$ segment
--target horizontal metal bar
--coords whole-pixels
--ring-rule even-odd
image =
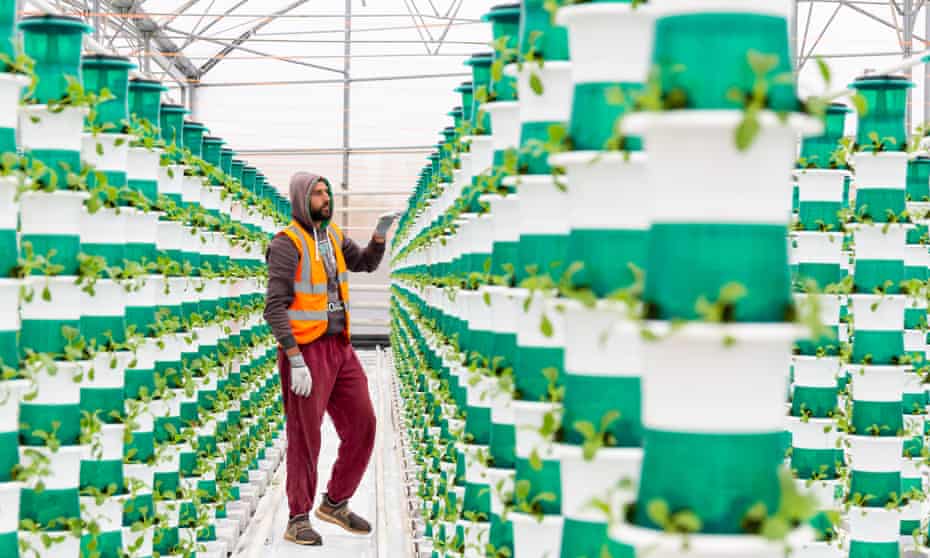
[[[253,86],[279,86],[302,85],[339,84],[344,84],[347,80],[339,79],[327,79],[323,80],[308,80],[274,81],[230,82],[197,82],[199,88],[222,87]],[[353,78],[347,81],[351,83],[391,81],[426,79],[447,78],[469,78],[473,74],[462,72],[451,73],[408,75],[386,76],[359,78]]]
[[[258,149],[244,149],[235,151],[240,155],[296,155],[319,154],[340,154],[347,150],[342,147],[327,147],[325,148],[280,148]],[[347,151],[352,154],[403,152],[426,150],[434,150],[436,146],[426,145],[417,145],[415,146],[385,146],[363,147],[350,147]]]

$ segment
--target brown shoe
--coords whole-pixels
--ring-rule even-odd
[[[371,533],[371,527],[369,523],[349,509],[347,500],[337,504],[331,501],[326,494],[324,494],[323,501],[316,511],[316,516],[320,519],[335,524],[352,533],[357,534],[367,534]]]
[[[309,520],[309,514],[301,514],[290,519],[284,536],[285,540],[292,542],[299,545],[312,546],[318,546],[322,545],[322,537],[313,529]]]

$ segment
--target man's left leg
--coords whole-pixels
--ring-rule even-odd
[[[349,510],[348,501],[354,494],[368,466],[374,443],[376,420],[368,389],[367,377],[350,343],[346,342],[344,346],[344,358],[342,366],[338,373],[326,408],[340,439],[338,454],[325,495],[317,511],[317,517],[341,526],[350,532],[365,534],[372,530],[369,523]]]

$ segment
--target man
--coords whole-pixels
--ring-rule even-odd
[[[332,189],[325,178],[300,171],[290,181],[290,198],[293,216],[292,223],[272,239],[267,254],[269,277],[264,315],[279,344],[279,368],[283,390],[288,443],[286,490],[291,514],[284,539],[302,545],[322,545],[322,539],[308,520],[315,496],[321,425],[324,412],[328,412],[340,439],[338,454],[326,492],[316,514],[319,519],[336,524],[353,533],[366,534],[371,532],[370,523],[349,510],[348,500],[355,492],[368,465],[373,446],[376,425],[365,373],[350,343],[350,324],[348,272],[374,272],[384,256],[386,234],[398,213],[383,214],[367,247],[362,249],[330,222],[332,211]]]

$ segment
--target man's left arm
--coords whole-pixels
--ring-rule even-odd
[[[342,249],[347,269],[352,272],[372,272],[377,269],[383,258],[386,248],[386,244],[382,236],[380,239],[374,235],[364,249],[348,237],[343,237]]]

